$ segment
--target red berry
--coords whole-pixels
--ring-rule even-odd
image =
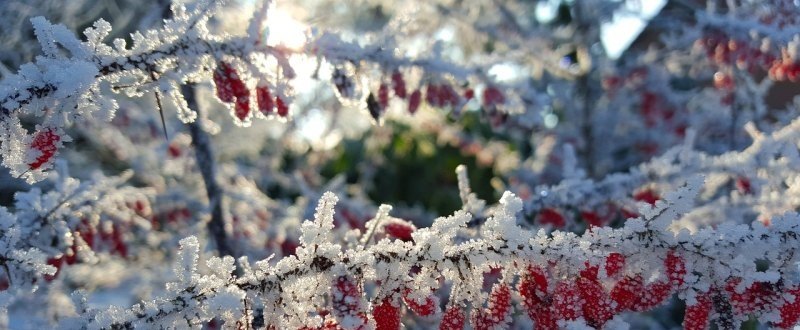
[[[439,89],[440,99],[441,106],[445,106],[448,105],[452,107],[456,107],[461,101],[461,97],[451,86],[447,84],[443,84]]]
[[[389,236],[393,238],[399,239],[403,241],[412,241],[412,234],[417,228],[411,224],[404,221],[394,221],[384,225],[384,232]]]
[[[523,299],[523,306],[529,309],[533,309],[535,305],[544,302],[548,293],[548,281],[544,270],[537,266],[529,265],[526,270],[526,271],[521,277],[518,285],[518,289]]]
[[[505,103],[505,97],[501,91],[497,87],[489,86],[484,90],[483,95],[483,106],[489,108]]]
[[[539,212],[538,216],[538,220],[541,225],[549,224],[556,228],[563,228],[566,224],[564,217],[557,211],[551,208],[544,208]]]
[[[228,75],[225,71],[224,61],[213,71],[213,80],[215,84],[216,94],[219,100],[223,102],[229,103],[234,101],[235,97],[231,87],[230,82]]]
[[[584,278],[592,280],[597,280],[598,278],[599,271],[599,267],[594,265],[592,265],[588,262],[585,262],[585,269],[581,270],[579,274],[581,278]]]
[[[737,278],[727,281],[726,290],[730,296],[730,301],[733,308],[737,315],[745,315],[753,313],[759,314],[771,311],[778,299],[778,295],[769,283],[756,282],[749,286],[743,292],[739,293],[736,289],[742,279]]]
[[[287,117],[289,112],[289,108],[288,106],[280,96],[276,96],[275,100],[275,104],[277,109],[277,114],[281,117]]]
[[[455,304],[451,304],[446,310],[442,318],[439,328],[441,330],[462,330],[464,327],[466,317],[464,312],[462,308]]]
[[[464,97],[468,100],[472,100],[475,96],[475,93],[473,89],[471,88],[467,88],[464,93]]]
[[[655,205],[656,201],[660,199],[660,197],[654,190],[647,188],[649,189],[643,189],[637,192],[633,195],[634,200],[642,202],[645,202],[652,205]]]
[[[361,304],[362,293],[358,285],[348,276],[339,276],[333,283],[331,295],[331,302],[334,316],[340,321],[345,319],[351,323],[355,320],[361,320],[352,328],[357,329],[366,329],[367,321],[364,308]]]
[[[793,297],[793,301],[785,300],[783,304],[779,307],[779,311],[781,318],[781,322],[773,325],[776,327],[786,329],[792,328],[793,326],[797,325],[800,320],[800,287],[796,286],[791,288],[787,293]]]
[[[234,115],[241,121],[245,120],[248,116],[250,112],[250,105],[249,98],[243,97],[238,97],[235,102]]]
[[[677,286],[683,285],[686,272],[685,263],[682,257],[678,255],[674,251],[670,250],[667,255],[664,262],[668,277],[672,285]]]
[[[261,113],[265,115],[269,115],[274,112],[275,103],[273,100],[268,86],[260,86],[256,88],[256,96],[258,108]]]
[[[510,320],[511,304],[511,293],[507,284],[503,283],[499,283],[494,286],[489,298],[487,309],[481,311],[477,311],[473,316],[472,321],[474,329],[479,330],[493,329],[497,327],[505,328]]]
[[[425,99],[428,104],[435,107],[441,107],[441,99],[440,97],[439,86],[435,84],[429,84],[426,89],[426,92]]]
[[[518,290],[523,299],[522,304],[530,318],[536,322],[536,329],[556,329],[557,327],[555,318],[550,307],[550,298],[547,291],[548,291],[547,277],[543,269],[537,266],[530,265],[520,279],[518,286]]]
[[[229,64],[225,62],[220,62],[215,70],[213,74],[213,79],[215,83],[217,96],[222,102],[230,103],[239,98],[249,97],[249,91],[244,83],[239,76],[237,71]]]
[[[552,306],[553,312],[558,320],[575,320],[583,315],[583,300],[580,295],[577,285],[569,281],[563,281],[558,283],[553,292],[552,301]]]
[[[734,89],[735,85],[733,78],[729,75],[725,74],[721,72],[714,73],[713,84],[716,89],[725,91],[729,91]]]
[[[751,194],[752,192],[752,186],[750,180],[746,177],[741,176],[736,178],[736,187],[739,192],[743,194]]]
[[[431,316],[435,314],[439,311],[439,300],[438,296],[433,295],[426,297],[422,303],[419,302],[415,299],[408,297],[412,290],[406,289],[403,295],[403,300],[409,308],[415,313],[420,316]]]
[[[617,305],[616,311],[619,312],[630,310],[635,307],[644,288],[643,282],[641,276],[627,276],[616,283],[610,293],[611,298]]]
[[[620,212],[623,218],[627,220],[628,219],[633,219],[639,217],[639,214],[624,207],[620,209]]]
[[[712,307],[712,302],[709,293],[698,294],[696,303],[692,305],[687,305],[685,312],[683,323],[684,330],[700,330],[707,329],[709,325],[709,318]]]
[[[40,153],[35,160],[28,164],[30,169],[34,170],[40,168],[41,166],[50,162],[57,151],[57,144],[62,138],[57,134],[53,128],[46,128],[37,132],[34,136],[29,149],[36,150]]]
[[[56,272],[51,275],[44,275],[44,277],[45,281],[50,282],[54,280],[58,275],[60,271],[60,270],[63,266],[64,261],[64,257],[63,255],[57,258],[52,258],[52,257],[47,260],[47,264],[56,268]]]
[[[580,213],[582,218],[585,222],[591,226],[595,226],[599,227],[604,225],[603,222],[602,218],[596,213],[591,211],[583,211]]]
[[[673,291],[671,283],[661,282],[656,282],[646,286],[643,291],[637,304],[631,310],[638,311],[647,311],[660,305],[667,300],[671,296]]]
[[[174,142],[168,145],[168,152],[171,157],[172,158],[176,158],[180,157],[181,153],[180,147]]]
[[[611,299],[599,281],[595,278],[579,277],[576,282],[580,296],[583,301],[583,316],[592,327],[599,329],[609,320],[614,316],[614,312]]]
[[[412,115],[416,112],[419,107],[421,103],[421,94],[420,90],[416,90],[410,95],[408,103],[408,110]]]
[[[388,86],[384,83],[381,83],[378,90],[378,103],[380,104],[381,108],[385,109],[388,105],[389,101],[389,90]]]
[[[395,70],[392,74],[391,78],[392,82],[392,85],[395,95],[400,98],[405,99],[407,95],[407,93],[404,79],[402,74],[399,70]]]
[[[374,307],[372,314],[375,321],[377,330],[391,330],[400,329],[400,313],[399,308],[392,305],[392,300],[389,296],[382,300],[380,304]]]
[[[605,267],[607,276],[611,277],[617,274],[624,268],[625,264],[625,258],[622,254],[618,253],[611,253],[606,259]]]

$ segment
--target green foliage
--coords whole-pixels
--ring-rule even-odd
[[[491,168],[479,164],[473,156],[464,155],[459,148],[449,145],[438,145],[435,136],[427,133],[415,131],[404,125],[394,122],[387,122],[392,133],[387,142],[374,150],[367,150],[366,141],[358,140],[345,140],[337,150],[338,155],[323,168],[322,175],[329,178],[341,173],[346,173],[348,183],[355,183],[365,179],[359,169],[363,166],[374,166],[374,176],[367,192],[370,198],[380,203],[411,206],[419,205],[427,210],[440,214],[448,214],[460,208],[462,204],[459,197],[455,169],[459,164],[465,164],[469,169],[470,182],[473,190],[482,198],[489,199],[496,198],[495,192],[490,183],[495,174]],[[371,132],[364,136],[374,136]]]

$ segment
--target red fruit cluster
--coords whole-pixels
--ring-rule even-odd
[[[707,292],[698,294],[696,303],[687,306],[683,323],[685,329],[695,330],[700,329],[709,329],[710,316],[715,316],[718,323],[730,326],[736,326],[736,320],[746,320],[751,316],[758,316],[775,311],[780,315],[780,322],[771,325],[775,328],[790,329],[797,325],[800,319],[800,287],[785,288],[779,283],[756,282],[741,290],[741,279],[733,278],[728,281],[724,288],[713,288]]]
[[[770,78],[777,81],[786,81],[797,82],[800,77],[800,63],[795,59],[788,55],[787,51],[784,48],[782,59],[773,62],[768,71]]]
[[[485,108],[490,109],[496,108],[496,107],[505,103],[505,97],[503,93],[496,87],[492,86],[488,86],[483,92],[483,98],[482,103]]]
[[[742,292],[738,292],[737,288],[741,282],[741,279],[736,278],[728,281],[725,290],[730,298],[729,300],[735,314],[738,315],[748,315],[752,314],[757,315],[771,311],[779,300],[780,293],[776,290],[776,285],[769,283],[757,282],[744,289]]]
[[[105,242],[110,253],[117,254],[123,258],[127,258],[128,254],[128,248],[123,235],[124,231],[122,226],[118,224],[114,224],[111,231],[109,232],[100,231],[100,239]]]
[[[250,92],[246,85],[239,75],[236,69],[228,63],[224,62],[219,62],[213,73],[213,79],[215,84],[217,97],[223,102],[228,103],[234,103],[234,113],[235,117],[242,121],[246,119],[250,112]]]
[[[628,91],[640,94],[639,103],[639,113],[645,126],[649,128],[660,126],[670,130],[678,136],[684,136],[686,127],[685,116],[680,115],[685,111],[663,96],[660,91],[652,89],[652,84],[648,82],[649,68],[645,67],[635,67],[627,70],[627,73],[619,75],[609,75],[602,79],[601,83],[604,90],[606,90],[609,98],[614,98],[619,90],[624,88]],[[658,145],[650,141],[644,141],[636,147],[648,156],[657,153]]]
[[[74,237],[79,237],[91,249],[95,251],[107,251],[112,254],[116,254],[124,258],[128,257],[128,248],[123,236],[121,226],[116,224],[112,227],[112,231],[107,233],[102,231],[99,232],[84,218],[75,228],[72,232]],[[61,256],[48,259],[47,263],[52,266],[56,267],[56,273],[52,275],[43,276],[46,281],[51,281],[56,278],[64,266],[71,265],[79,262],[77,242],[74,242]]]
[[[192,214],[190,210],[185,206],[181,206],[163,210],[163,209],[157,213],[152,215],[151,220],[151,224],[157,229],[169,224],[184,223],[188,220],[192,219]]]
[[[641,275],[630,275],[619,278],[626,259],[621,254],[613,253],[606,258],[604,265],[608,281],[616,281],[609,292],[598,277],[599,267],[587,264],[584,270],[574,279],[560,280],[551,287],[547,273],[542,267],[528,266],[526,273],[522,275],[518,287],[519,292],[523,299],[522,303],[529,316],[534,320],[537,329],[557,329],[558,320],[573,320],[583,317],[589,325],[599,329],[615,315],[627,311],[644,311],[652,309],[668,299],[683,280],[685,268],[681,257],[670,254],[665,261],[668,280],[645,284]]]
[[[45,128],[40,130],[34,135],[30,148],[39,152],[39,154],[35,160],[28,164],[30,170],[34,170],[39,168],[43,165],[49,163],[53,158],[57,151],[57,143],[62,139],[53,128]]]
[[[670,123],[675,116],[675,110],[658,94],[652,91],[647,90],[641,93],[641,99],[640,112],[644,120],[645,125],[648,127],[653,127],[660,123]]]
[[[427,85],[425,99],[430,106],[442,108],[447,107],[455,108],[461,104],[462,102],[461,96],[454,90],[452,86],[446,83],[437,84],[433,83]]]
[[[762,51],[759,47],[755,47],[752,42],[734,39],[718,33],[712,33],[696,41],[696,45],[702,48],[706,51],[706,55],[710,60],[718,65],[722,65],[726,66],[735,64],[738,68],[750,72],[754,72],[770,66],[777,58],[772,54]]]
[[[56,267],[56,272],[52,275],[45,275],[44,279],[49,282],[55,279],[59,274],[61,269],[65,266],[74,264],[78,262],[77,245],[77,241],[70,246],[65,253],[58,257],[52,257],[47,260],[47,264]],[[95,229],[89,224],[88,220],[83,219],[73,231],[73,235],[76,237],[80,237],[86,244],[90,248],[95,249]]]

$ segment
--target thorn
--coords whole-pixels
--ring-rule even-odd
[[[165,123],[161,98],[161,93],[157,91],[155,93],[156,100],[161,121],[164,135],[167,142],[169,141],[169,139]]]

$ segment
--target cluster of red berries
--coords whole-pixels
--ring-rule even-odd
[[[30,149],[38,151],[39,153],[35,160],[28,164],[30,170],[34,170],[38,169],[44,165],[51,162],[57,151],[57,143],[61,140],[61,136],[59,136],[54,128],[44,128],[36,132],[30,145]]]
[[[73,231],[73,236],[78,237],[93,251],[107,250],[110,254],[116,254],[124,258],[128,257],[128,247],[122,234],[123,230],[122,226],[115,224],[110,232],[98,231],[90,224],[88,220],[83,219]],[[79,262],[77,243],[73,243],[66,252],[58,257],[52,257],[47,260],[47,264],[56,267],[56,272],[52,275],[45,275],[44,279],[49,282],[56,278],[64,266],[71,265]]]
[[[474,89],[466,88],[460,93],[450,84],[444,81],[437,82],[433,81],[423,84],[409,93],[404,76],[400,70],[396,69],[378,85],[378,90],[370,92],[367,98],[367,109],[375,120],[380,119],[388,106],[392,95],[407,102],[407,110],[412,115],[416,113],[424,100],[430,107],[459,109],[475,97]],[[351,99],[356,98],[356,88],[352,78],[348,76],[344,69],[335,68],[331,80],[338,93],[341,97]],[[502,91],[496,86],[487,86],[482,95],[482,105],[491,114],[496,113],[496,117],[503,117],[497,109],[506,102],[506,98]]]
[[[773,64],[777,57],[769,52],[753,46],[751,42],[731,38],[719,33],[712,33],[696,41],[696,46],[704,49],[708,58],[717,65],[724,66],[736,65],[740,70],[746,70],[751,73],[763,70]]]
[[[668,254],[664,263],[667,275],[667,279],[645,284],[642,275],[622,274],[625,263],[625,256],[614,252],[606,258],[604,267],[606,279],[599,278],[599,266],[587,264],[576,278],[558,280],[555,284],[549,283],[555,280],[545,268],[531,265],[519,281],[518,290],[523,299],[522,304],[528,314],[536,322],[536,329],[558,329],[558,321],[569,321],[583,317],[589,325],[599,329],[615,315],[627,311],[646,311],[658,306],[670,298],[676,289],[682,285],[686,271],[682,258],[672,253]]]
[[[734,328],[735,324],[752,316],[758,316],[776,311],[781,318],[780,322],[773,323],[772,327],[782,329],[791,329],[800,321],[800,287],[784,288],[778,283],[756,282],[742,290],[737,289],[740,285],[742,279],[734,278],[727,282],[724,288],[713,288],[706,292],[699,294],[696,298],[696,302],[687,306],[683,325],[685,329],[693,330],[708,329],[711,317],[716,316],[717,322]]]
[[[332,330],[353,329],[364,329],[368,328],[367,308],[362,303],[363,291],[358,282],[349,276],[340,276],[334,281],[330,295],[332,311],[323,310],[318,313],[325,319],[320,327],[304,327],[300,330]],[[399,304],[395,304],[392,295],[383,298],[373,303],[371,315],[378,330],[400,330],[402,316],[404,312]],[[417,300],[411,297],[411,289],[404,289],[401,294],[402,300],[407,308],[420,317],[434,317],[440,313],[438,296],[432,295],[422,300]],[[349,324],[339,324],[342,320]]]
[[[597,210],[583,210],[579,212],[580,219],[584,221],[590,227],[595,226],[600,227],[605,226],[612,222],[615,218],[620,217],[623,219],[635,218],[639,216],[636,212],[631,211],[629,207],[619,205],[609,202]],[[558,229],[563,228],[567,225],[567,220],[561,212],[554,208],[547,207],[542,209],[536,214],[535,221],[540,225],[548,225]],[[641,188],[633,194],[632,199],[637,202],[644,202],[653,205],[661,198],[657,192],[651,188]]]
[[[782,48],[780,57],[761,47],[754,47],[751,42],[744,41],[730,38],[718,33],[714,33],[698,40],[695,44],[705,49],[707,57],[718,65],[725,66],[736,65],[739,69],[747,71],[751,73],[762,71],[767,68],[770,79],[777,81],[789,81],[796,82],[800,77],[800,64],[794,57],[790,55],[786,48]],[[733,87],[723,80],[722,84],[725,89]],[[715,74],[715,87],[720,88],[718,85],[717,77]]]
[[[782,49],[782,58],[779,60],[775,60],[770,67],[768,72],[771,79],[778,81],[786,81],[797,82],[800,78],[800,64],[797,59],[792,57],[786,49]]]
[[[152,215],[150,218],[153,228],[157,230],[166,226],[172,225],[180,223],[186,223],[192,218],[192,214],[190,210],[185,205],[178,207],[173,207],[159,212]]]
[[[648,87],[648,68],[644,67],[635,67],[620,75],[610,75],[602,78],[601,85],[611,99],[616,95],[619,90],[624,88],[630,91],[636,91],[640,96],[639,114],[646,128],[652,128],[660,125],[671,130],[676,136],[681,137],[685,135],[687,125],[682,119],[686,116],[681,116],[681,110],[675,105],[671,103],[659,92]],[[637,143],[636,148],[647,156],[651,156],[658,152],[659,144],[649,141]]]
[[[219,100],[225,103],[234,103],[233,115],[240,121],[245,121],[251,114],[250,91],[235,68],[231,64],[224,62],[219,62],[213,73],[213,79],[216,89],[216,94]],[[288,104],[280,95],[272,96],[268,86],[260,85],[255,88],[257,108],[264,116],[269,116],[275,113],[280,117],[284,117],[288,116]]]

